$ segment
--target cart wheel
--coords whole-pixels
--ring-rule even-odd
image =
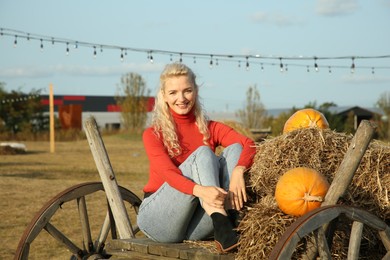
[[[108,258],[111,256],[106,254],[104,247],[109,233],[111,230],[111,238],[116,240],[117,234],[113,217],[105,195],[103,184],[100,182],[90,182],[76,185],[65,190],[54,197],[44,205],[32,220],[24,232],[19,243],[14,259],[28,259],[29,257],[39,259],[48,259],[57,258],[60,256],[67,256],[71,259],[93,259]],[[132,192],[120,186],[119,189],[125,204],[129,217],[134,235],[138,233],[139,229],[136,225],[136,218],[141,200]],[[59,230],[66,226],[66,233]],[[96,237],[94,242],[91,237]],[[48,232],[41,232],[43,230]]]
[[[376,216],[364,210],[353,207],[338,205],[320,207],[310,212],[297,219],[285,232],[276,244],[271,253],[269,259],[291,259],[298,244],[302,239],[314,233],[316,241],[312,243],[318,245],[306,250],[306,255],[312,256],[318,252],[323,259],[331,259],[330,252],[323,226],[327,226],[342,215],[353,222],[349,241],[348,254],[348,259],[358,259],[363,227],[365,225],[373,230],[377,231],[382,242],[388,253],[382,259],[390,259],[390,227],[383,221]]]

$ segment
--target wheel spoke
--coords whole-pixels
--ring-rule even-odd
[[[82,249],[81,249],[76,245],[60,231],[54,226],[51,224],[49,223],[48,222],[44,228],[50,235],[63,244],[74,254],[78,255],[82,255]]]
[[[379,231],[379,235],[385,247],[390,254],[390,227],[388,227],[384,230]]]
[[[354,260],[358,259],[359,255],[359,251],[361,243],[361,238],[363,231],[363,223],[355,221],[354,221],[352,225],[352,228],[349,242],[348,259],[353,260]]]
[[[321,259],[331,259],[331,255],[330,250],[328,245],[326,235],[325,237],[325,232],[324,228],[320,227],[322,228],[317,229],[316,235],[317,237],[317,245],[319,253]]]
[[[110,230],[110,223],[109,212],[107,212],[104,222],[102,226],[99,234],[95,242],[95,248],[98,253],[100,253],[102,250],[105,244],[105,242],[108,236],[108,234]]]
[[[116,239],[118,238],[118,234],[117,233],[115,221],[111,208],[108,206],[108,213],[110,224],[111,233],[111,237],[112,239]],[[107,205],[110,205],[108,203],[107,201]]]
[[[78,209],[80,217],[81,225],[82,230],[84,247],[89,251],[87,252],[93,252],[93,246],[91,233],[88,215],[87,207],[86,203],[85,196],[83,196],[77,199]]]

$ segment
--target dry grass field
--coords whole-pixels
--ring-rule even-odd
[[[81,140],[73,142],[56,142],[56,153],[50,153],[49,142],[24,142],[28,150],[27,154],[9,155],[0,155],[0,232],[2,239],[0,245],[1,259],[12,259],[23,232],[34,216],[47,201],[65,189],[80,183],[100,180],[87,140]],[[140,136],[126,135],[118,135],[102,136],[119,184],[134,192],[141,198],[142,194],[141,190],[147,179],[148,164]],[[39,236],[42,242],[36,247],[32,246],[30,259],[69,259],[70,253],[59,248],[57,242],[50,240],[44,230]],[[72,213],[72,209],[61,209],[69,215],[58,220],[56,226],[65,231],[69,230],[70,234],[79,232],[77,212]],[[106,207],[99,207],[101,202],[97,200],[88,204],[88,209],[93,208],[94,213],[90,215],[91,229],[96,225],[99,229],[103,222],[101,215],[106,213]],[[78,240],[82,239],[81,235],[76,236]]]

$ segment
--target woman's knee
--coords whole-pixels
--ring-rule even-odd
[[[224,150],[235,152],[237,152],[241,153],[243,148],[242,149],[242,145],[238,143],[235,143],[231,145],[225,148],[227,149]]]
[[[206,146],[200,146],[195,152],[195,156],[194,158],[197,163],[201,163],[203,165],[215,164],[218,162],[218,158],[215,154],[211,149],[210,147]]]
[[[240,154],[241,156],[242,149],[243,149],[241,144],[237,143],[235,143],[225,148],[222,152],[220,156],[227,159],[231,157],[235,158],[239,158]]]
[[[196,155],[197,154],[201,154],[208,155],[206,154],[211,155],[215,153],[211,150],[211,148],[207,146],[201,146],[199,147],[195,150]]]

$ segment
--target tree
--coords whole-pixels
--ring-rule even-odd
[[[36,133],[45,129],[45,125],[46,121],[43,115],[43,107],[40,102],[40,91],[34,91],[34,90],[27,94],[20,91],[11,91],[9,94],[5,89],[5,83],[0,82],[0,132],[14,135],[20,132],[31,133]]]
[[[116,97],[117,103],[121,108],[121,113],[123,128],[130,131],[140,131],[144,128],[147,118],[147,101],[149,92],[143,79],[139,74],[133,73],[127,73],[121,77],[122,94],[121,94]]]
[[[236,114],[240,119],[242,124],[246,127],[250,129],[258,129],[262,127],[266,119],[267,113],[266,115],[266,110],[260,99],[260,94],[256,86],[249,87],[246,93],[246,103],[243,109],[239,109]]]
[[[270,125],[272,130],[272,135],[276,136],[282,133],[283,131],[284,125],[285,123],[288,119],[295,111],[296,110],[292,109],[288,112],[283,112],[281,113],[275,118],[272,117],[270,121],[271,121]]]
[[[328,122],[331,129],[338,131],[344,131],[346,126],[345,127],[345,123],[343,120],[343,118],[338,115],[336,114],[338,113],[331,112],[330,109],[332,107],[337,107],[337,104],[336,104],[332,102],[325,102],[318,107],[318,110],[323,113]],[[350,132],[353,133],[353,132],[354,131]]]
[[[343,131],[347,133],[353,134],[354,133],[356,129],[355,128],[355,116],[352,110],[348,114],[346,119],[344,123],[344,127]]]
[[[384,122],[385,123],[380,130],[382,137],[386,139],[390,139],[390,92],[385,92],[381,94],[377,102],[378,107],[382,109],[384,113],[384,115],[382,118],[382,119]]]

